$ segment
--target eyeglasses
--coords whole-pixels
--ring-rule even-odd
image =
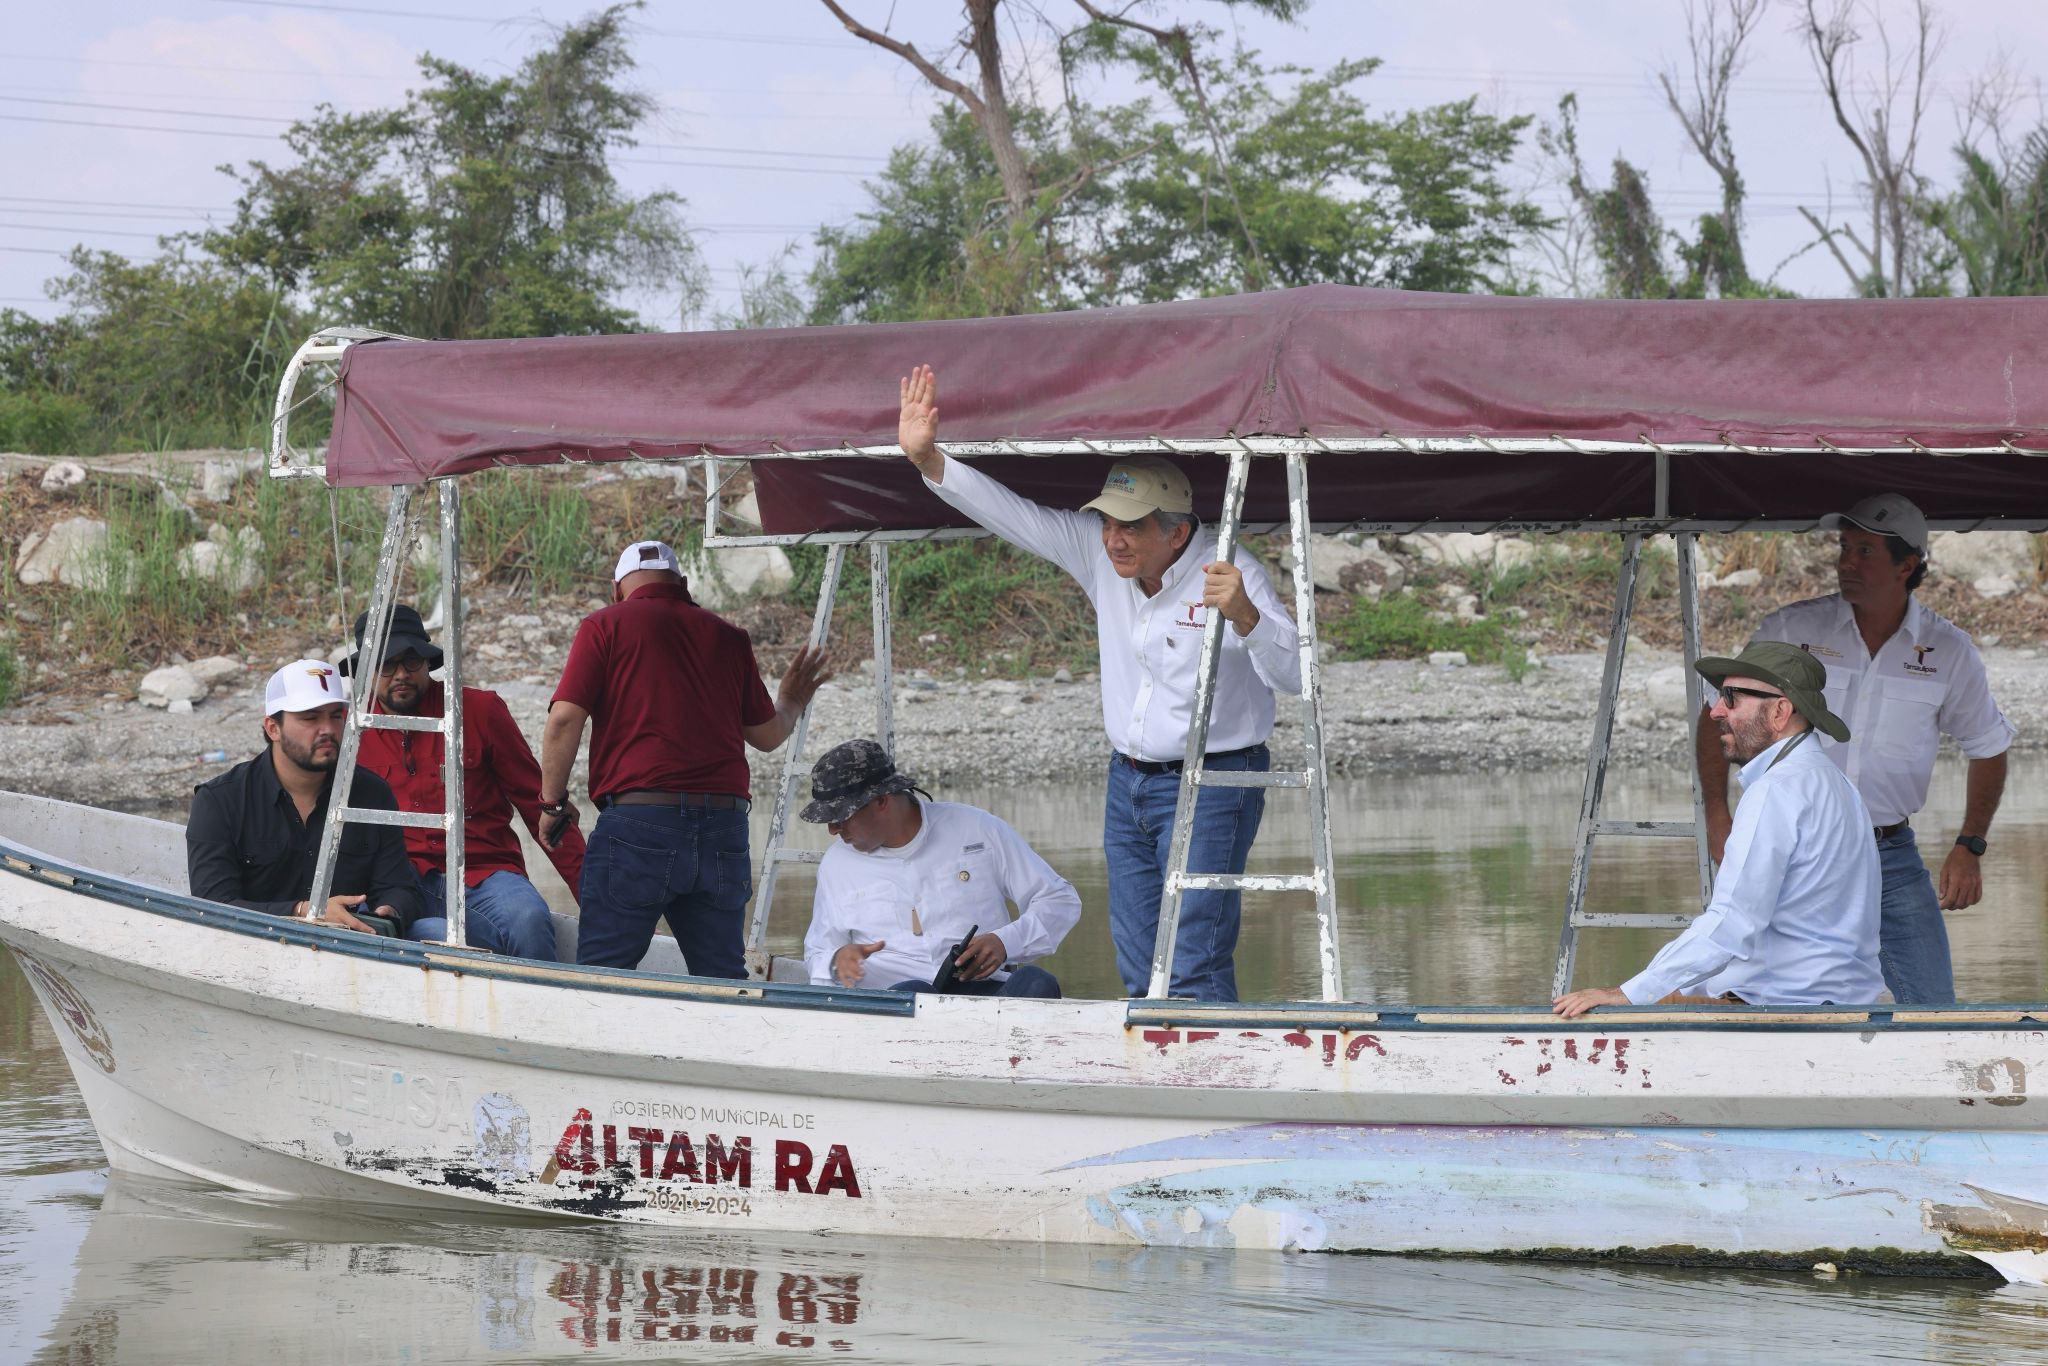
[[[1719,699],[1724,707],[1731,710],[1735,708],[1738,697],[1747,697],[1763,699],[1783,699],[1786,695],[1782,693],[1724,685],[1718,689]]]
[[[378,670],[380,677],[389,678],[400,672],[413,673],[426,671],[427,661],[416,653],[409,652],[398,659],[385,661]]]

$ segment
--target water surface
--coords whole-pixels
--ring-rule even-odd
[[[819,1358],[885,1361],[1501,1360],[1861,1362],[2048,1359],[2048,1293],[1985,1282],[1344,1256],[670,1233],[627,1228],[399,1218],[113,1180],[48,1024],[13,959],[0,949],[0,1362],[391,1362]],[[1547,993],[1579,801],[1577,774],[1372,778],[1332,789],[1348,994],[1385,1004],[1539,1000]],[[2048,763],[2018,761],[1986,866],[1986,903],[1949,917],[1960,985],[1976,999],[2042,1000],[2048,929]],[[1074,994],[1113,994],[1099,843],[1099,785],[940,792],[999,811],[1080,887],[1088,914],[1050,964]],[[1318,950],[1305,896],[1250,897],[1238,959],[1246,996],[1314,996]],[[1696,875],[1682,842],[1604,840],[1593,867],[1591,905],[1604,909],[1681,907]],[[1613,776],[1608,815],[1683,819],[1690,804],[1682,773]],[[1579,981],[1611,983],[1630,975],[1665,936],[1655,931],[1593,931],[1584,936]],[[1286,872],[1307,858],[1298,794],[1274,796],[1253,867]],[[794,952],[808,911],[809,880],[800,870],[779,893],[770,927],[776,947]],[[1937,780],[1923,841],[1940,856],[1962,799],[1960,763]]]

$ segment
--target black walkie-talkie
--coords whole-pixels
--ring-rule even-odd
[[[977,934],[980,927],[974,925],[959,942],[951,946],[932,982],[934,992],[943,993],[951,990],[956,980],[958,959]]]

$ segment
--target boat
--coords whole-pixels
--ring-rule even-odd
[[[937,513],[895,453],[885,382],[920,357],[946,357],[948,447],[1047,501],[1080,502],[1108,454],[1166,450],[1186,458],[1227,542],[1243,528],[1286,527],[1295,552],[1304,637],[1306,756],[1275,782],[1309,789],[1314,869],[1241,881],[1311,896],[1324,968],[1321,1000],[1211,1004],[1166,997],[1164,954],[1186,864],[1170,877],[1152,993],[1132,1001],[917,997],[788,981],[770,960],[746,983],[693,977],[660,960],[633,972],[506,959],[463,947],[457,907],[448,946],[373,938],[196,900],[185,893],[179,827],[19,794],[0,795],[0,927],[50,1015],[115,1172],[371,1208],[556,1216],[677,1228],[1093,1243],[1982,1273],[2039,1281],[2048,1271],[2048,1126],[2027,1079],[2048,1076],[2048,1005],[1605,1008],[1568,1023],[1532,1005],[1393,1006],[1345,999],[1331,898],[1314,664],[1311,530],[1598,529],[1625,546],[1556,977],[1568,982],[1578,932],[1611,923],[1683,924],[1683,911],[1594,916],[1580,904],[1597,836],[1682,833],[1601,814],[1606,754],[1644,540],[1672,536],[1687,580],[1687,654],[1699,652],[1688,576],[1700,531],[1805,526],[1866,490],[1907,491],[1940,527],[2048,527],[2048,300],[1636,303],[1445,297],[1322,287],[1236,298],[1042,317],[778,332],[428,343],[338,332],[312,339],[279,396],[276,470],[394,489],[369,634],[383,638],[420,488],[440,496],[446,649],[459,671],[458,485],[464,473],[501,464],[689,458],[707,466],[709,544],[824,542],[836,568],[848,547],[966,531]],[[324,454],[292,445],[293,385],[325,364],[336,412]],[[718,525],[723,468],[752,464],[763,526],[732,536]],[[797,858],[778,842],[802,749],[796,738],[760,883]],[[1183,793],[1202,781],[1196,734]],[[355,709],[341,759],[370,720]],[[813,635],[829,629],[830,574]]]

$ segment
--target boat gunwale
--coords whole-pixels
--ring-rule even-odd
[[[1125,1000],[1124,1030],[1283,1029],[1297,1031],[1436,1033],[1519,1031],[1605,1035],[1628,1030],[1826,1033],[1851,1032],[2003,1031],[2048,1028],[2048,1004],[1975,1002],[1945,1007],[1655,1006],[1596,1010],[1571,1021],[1522,1005],[1384,1006],[1316,1001],[1232,1002]],[[433,971],[616,994],[880,1016],[916,1017],[918,997],[886,990],[718,979],[502,958],[472,949],[363,935],[195,898],[68,863],[0,838],[0,872],[144,912],[254,938]]]

